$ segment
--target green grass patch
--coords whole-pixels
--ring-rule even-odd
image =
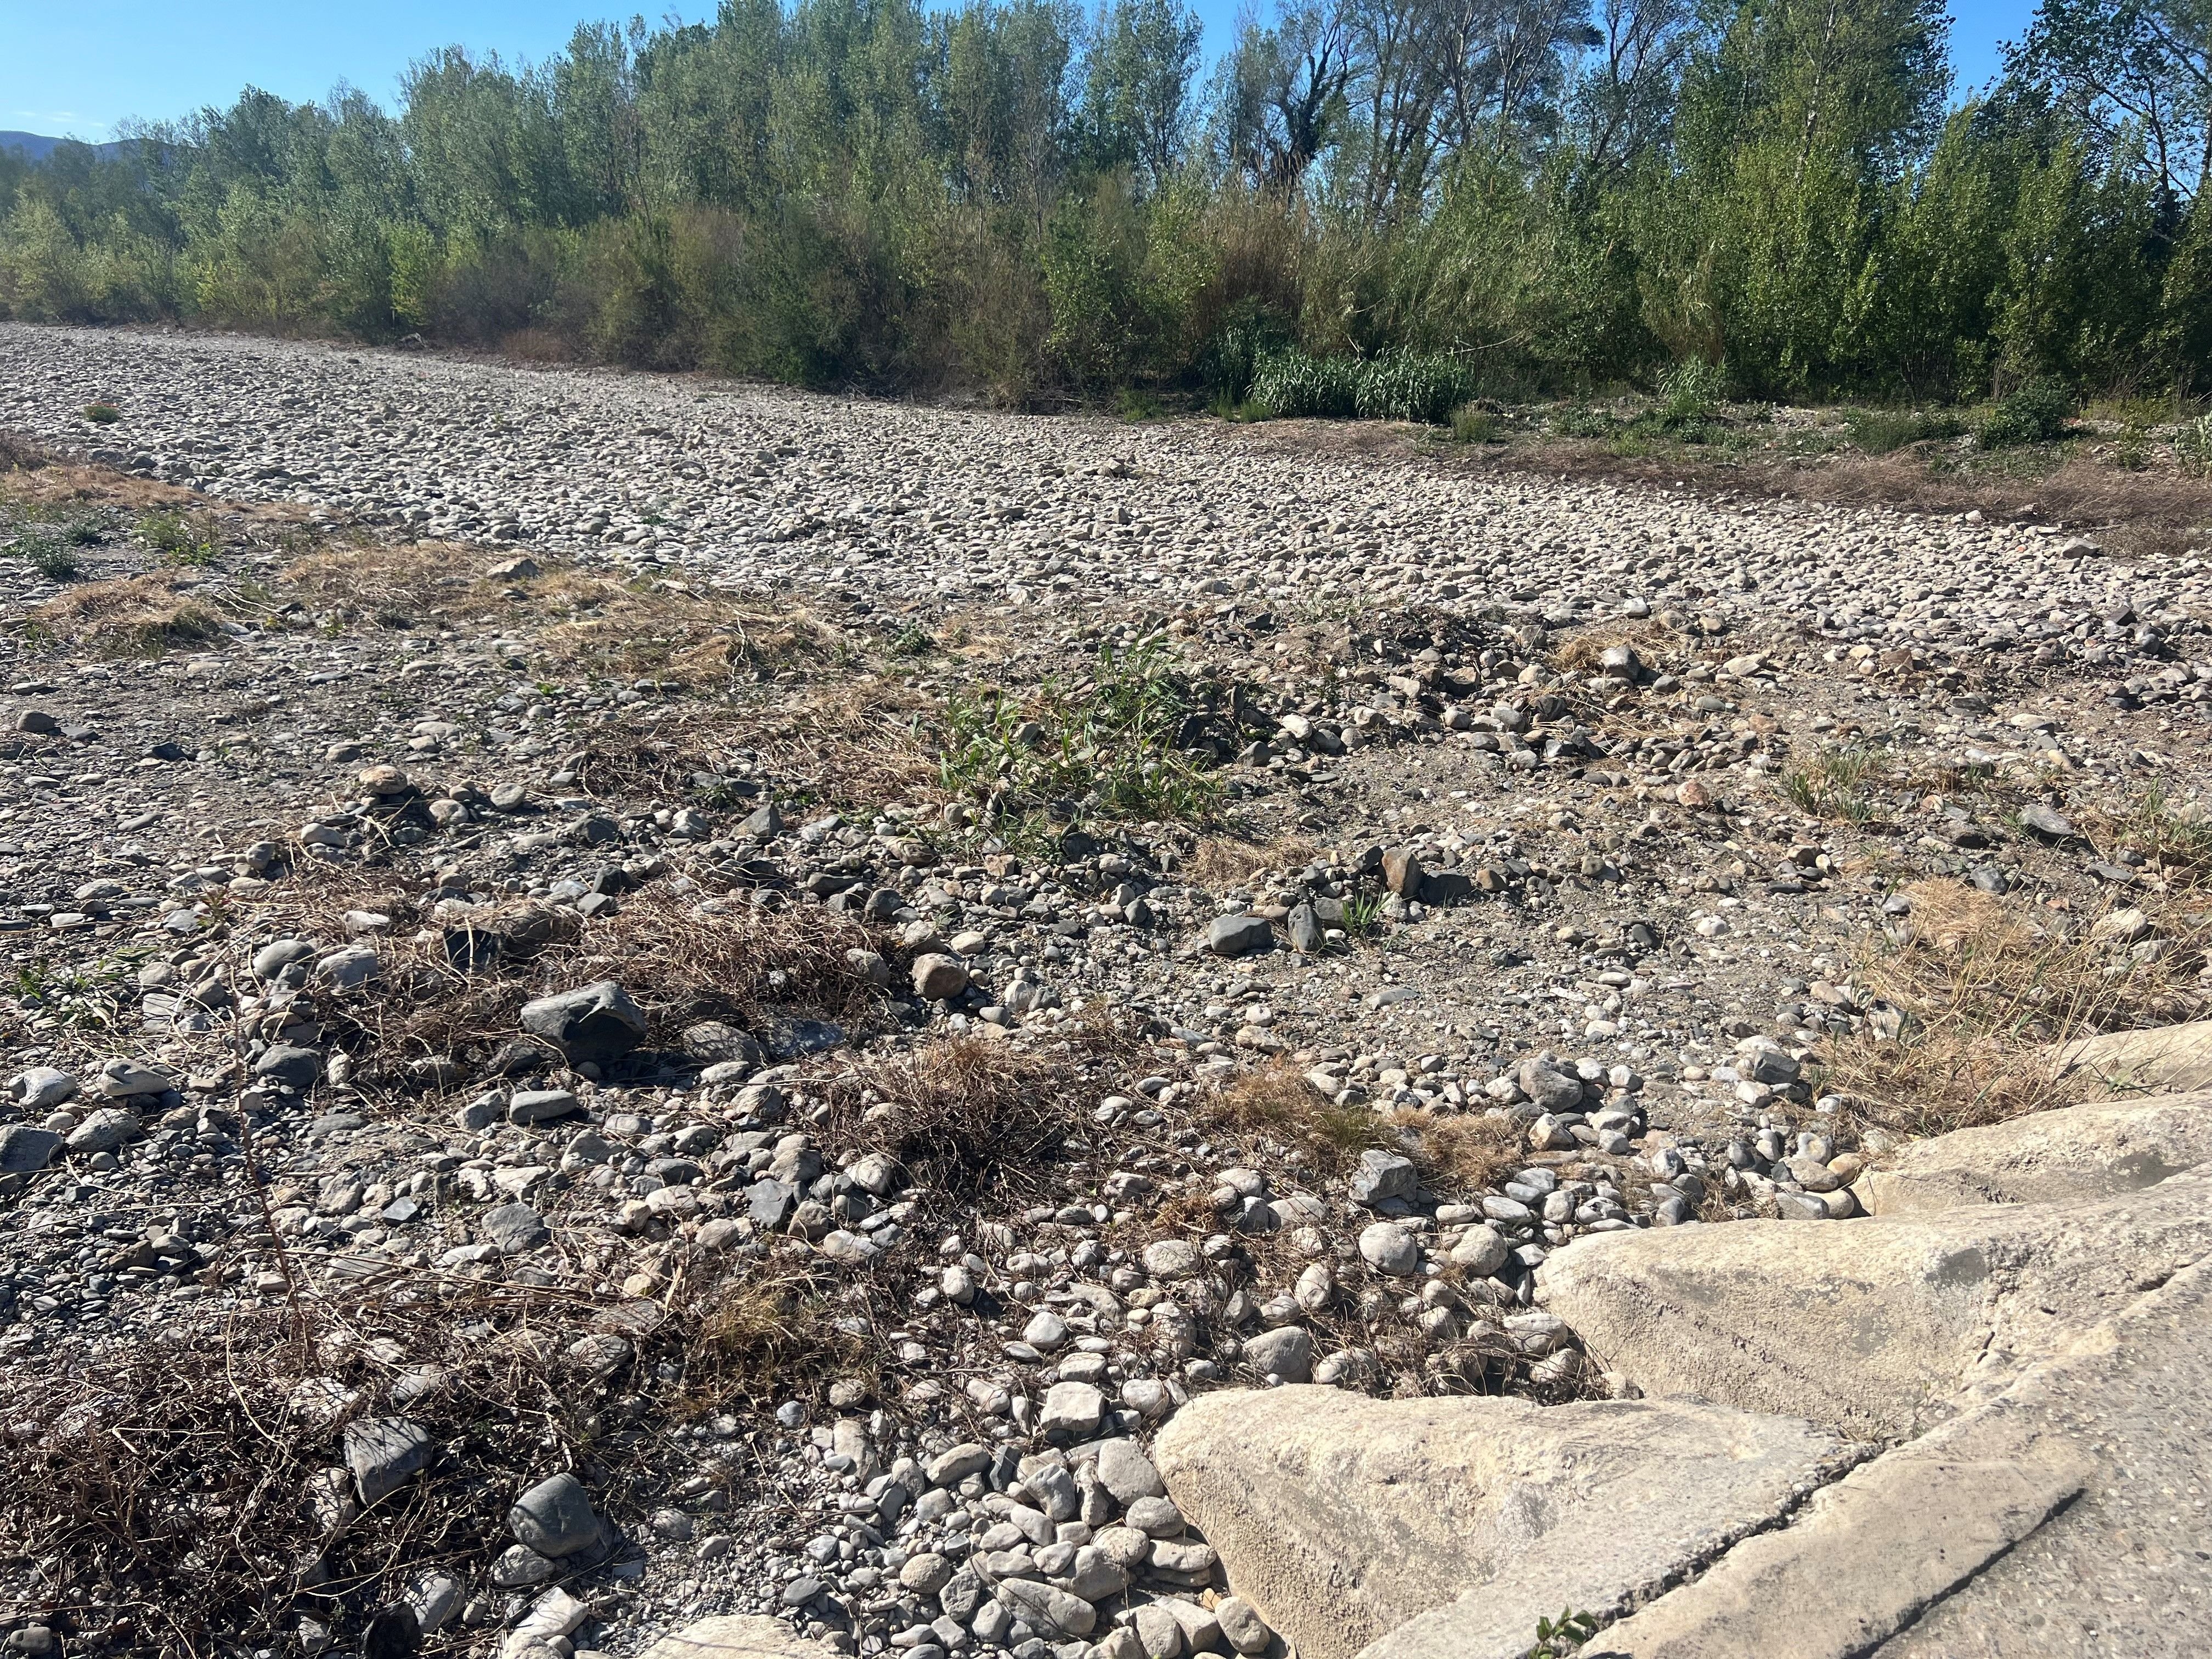
[[[1157,637],[1126,649],[1102,651],[1090,674],[1076,683],[1049,679],[1025,699],[994,690],[949,702],[939,757],[939,780],[949,791],[998,801],[1002,815],[1015,815],[1049,803],[1121,818],[1202,820],[1212,816],[1219,799],[1219,785],[1192,757],[1174,748],[1175,738],[1194,706],[1176,662]]]

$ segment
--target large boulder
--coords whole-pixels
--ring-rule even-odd
[[[2087,1079],[2115,1093],[2132,1093],[2148,1090],[2173,1092],[2212,1091],[2212,1021],[2199,1021],[2151,1029],[2106,1033],[2064,1043],[2051,1050],[2057,1077]]]
[[[1861,1179],[1853,1188],[1863,1207],[1875,1215],[1949,1209],[1964,1205],[2063,1202],[2111,1196],[2152,1186],[2183,1170],[2212,1161],[2212,1093],[2153,1097],[2138,1103],[2087,1105],[2038,1112],[2002,1124],[1954,1132],[1917,1143]]]
[[[1750,1410],[1793,1413],[1860,1438],[1916,1434],[1954,1413],[1966,1392],[2001,1388],[2025,1364],[2062,1346],[2136,1291],[2212,1252],[2212,1171],[2191,1171],[2124,1198],[2070,1205],[1986,1205],[1814,1227],[1763,1221],[1587,1236],[1556,1251],[1537,1273],[1544,1304],[1578,1333],[1589,1353],[1653,1395],[1690,1393]]]
[[[1380,1401],[1324,1386],[1287,1386],[1258,1392],[1221,1392],[1195,1398],[1162,1430],[1154,1454],[1171,1499],[1218,1551],[1231,1586],[1305,1659],[1348,1659],[1413,1619],[1450,1610],[1448,1635],[1411,1653],[1522,1653],[1538,1620],[1567,1605],[1603,1612],[1634,1604],[1735,1538],[1771,1523],[1850,1454],[1840,1440],[1797,1420],[1759,1417],[1697,1401],[1601,1401],[1543,1407],[1521,1399],[1458,1397]]]

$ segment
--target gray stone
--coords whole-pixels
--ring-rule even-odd
[[[1097,1471],[1100,1483],[1116,1501],[1125,1507],[1140,1498],[1164,1495],[1166,1489],[1153,1462],[1136,1443],[1123,1437],[1100,1442],[1097,1453]]]
[[[1300,954],[1311,954],[1322,949],[1324,942],[1324,931],[1314,906],[1303,902],[1291,908],[1286,921],[1286,932],[1291,950]]]
[[[528,1125],[556,1120],[572,1115],[580,1109],[580,1098],[571,1091],[561,1089],[517,1091],[510,1097],[507,1112],[509,1121],[518,1125]]]
[[[574,1475],[563,1471],[542,1480],[524,1492],[508,1511],[508,1529],[520,1543],[545,1556],[562,1559],[599,1542],[603,1525],[592,1509],[587,1492]]]
[[[674,1633],[662,1636],[640,1655],[640,1659],[836,1659],[837,1650],[815,1641],[800,1638],[788,1623],[766,1615],[723,1615],[699,1620]]]
[[[572,1062],[603,1062],[617,1059],[637,1047],[648,1033],[646,1018],[625,989],[613,981],[604,981],[528,1002],[520,1013],[521,1029],[553,1044]]]
[[[375,949],[363,945],[342,948],[318,959],[313,975],[318,981],[341,991],[358,989],[370,981],[380,973],[380,959]]]
[[[1237,957],[1272,951],[1274,940],[1272,926],[1266,919],[1249,913],[1217,916],[1207,926],[1207,946],[1215,955],[1225,957]]]
[[[1370,1206],[1391,1199],[1411,1199],[1419,1190],[1418,1171],[1412,1160],[1401,1155],[1371,1148],[1362,1154],[1360,1164],[1351,1177],[1350,1192],[1353,1201]]]
[[[749,1217],[757,1225],[764,1228],[780,1228],[788,1221],[798,1202],[797,1190],[790,1184],[770,1178],[763,1178],[752,1183],[746,1190]]]
[[[64,1145],[71,1155],[82,1156],[113,1152],[143,1134],[140,1121],[131,1111],[116,1106],[94,1109],[67,1135]]]
[[[1380,1272],[1397,1277],[1409,1277],[1419,1272],[1420,1251],[1413,1237],[1402,1227],[1388,1221],[1373,1223],[1362,1230],[1357,1243],[1363,1260]]]
[[[751,1036],[722,1021],[698,1021],[684,1028],[679,1042],[686,1057],[703,1064],[739,1063],[748,1066],[758,1066],[766,1056],[761,1044]]]
[[[64,1142],[62,1135],[26,1124],[16,1123],[0,1126],[0,1175],[17,1175],[35,1173],[44,1169]]]
[[[9,1083],[9,1095],[17,1108],[27,1115],[50,1111],[76,1097],[81,1085],[72,1073],[52,1067],[33,1066],[19,1073]]]
[[[322,1056],[314,1049],[287,1045],[271,1045],[253,1063],[256,1077],[301,1093],[312,1088],[322,1075]]]
[[[1222,1600],[1213,1610],[1222,1634],[1238,1654],[1250,1656],[1266,1653],[1273,1641],[1273,1634],[1253,1605],[1242,1596],[1231,1595]]]
[[[1863,1206],[1874,1215],[1952,1209],[1964,1205],[2063,1202],[2108,1196],[2151,1187],[2179,1172],[2212,1161],[2212,1092],[2038,1111],[2008,1122],[1943,1134],[1914,1144],[1862,1176],[1853,1188]]]
[[[1791,1413],[1869,1439],[1912,1434],[1955,1413],[1966,1399],[2002,1386],[2021,1368],[2082,1333],[2144,1282],[2212,1252],[2212,1173],[2197,1169],[2117,1199],[2060,1205],[1983,1205],[1809,1227],[1769,1221],[1589,1235],[1555,1250],[1537,1271],[1547,1308],[1579,1334],[1586,1347],[1650,1395],[1691,1394],[1749,1409]]]
[[[373,1505],[394,1492],[428,1464],[435,1443],[428,1429],[405,1418],[360,1419],[347,1425],[341,1438],[344,1459],[354,1477],[360,1500],[364,1506]]]
[[[1497,1273],[1504,1265],[1511,1249],[1504,1237],[1486,1224],[1471,1225],[1454,1245],[1449,1254],[1451,1261],[1474,1278],[1488,1278]]]
[[[933,952],[916,957],[912,967],[912,981],[915,994],[927,1000],[945,1000],[960,995],[969,988],[969,975],[965,966],[954,956]]]
[[[310,941],[295,939],[285,939],[274,941],[261,947],[252,958],[252,969],[256,977],[265,981],[273,979],[287,967],[314,957],[318,947]]]
[[[518,1255],[547,1243],[551,1234],[542,1217],[526,1203],[517,1201],[489,1208],[479,1219],[477,1231],[482,1240],[506,1255]]]
[[[1303,1383],[1310,1376],[1313,1359],[1312,1336],[1301,1327],[1286,1326],[1259,1334],[1244,1343],[1243,1361],[1257,1376],[1279,1376],[1285,1382]]]
[[[998,1601],[1014,1616],[1048,1638],[1079,1637],[1088,1634],[1097,1624],[1097,1614],[1091,1604],[1074,1594],[1032,1580],[1010,1578],[1003,1580],[995,1589]]]
[[[2149,1029],[2104,1033],[2046,1049],[2056,1080],[2087,1076],[2110,1093],[2125,1095],[2148,1090],[2177,1092],[2212,1091],[2212,1019]]]
[[[1533,1059],[1522,1063],[1516,1077],[1522,1092],[1545,1112],[1553,1113],[1578,1109],[1583,1097],[1583,1086],[1579,1080]]]
[[[1071,1440],[1085,1438],[1097,1431],[1103,1416],[1104,1397],[1097,1388],[1087,1382],[1066,1381],[1054,1383],[1048,1391],[1038,1421],[1040,1432],[1050,1439]]]

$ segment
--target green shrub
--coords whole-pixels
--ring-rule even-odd
[[[1661,380],[1661,399],[1656,412],[1660,423],[1670,430],[1709,422],[1718,412],[1724,389],[1724,375],[1720,367],[1698,357],[1690,357],[1671,368]]]
[[[1447,422],[1454,408],[1465,402],[1474,391],[1473,376],[1461,359],[1448,355],[1399,350],[1383,353],[1358,365],[1355,390],[1356,411],[1364,418],[1410,421],[1437,424]]]
[[[2073,400],[2064,387],[2052,381],[2038,381],[2005,396],[1984,415],[1977,428],[1977,441],[1983,448],[1992,449],[2055,441],[2065,434],[2073,411]]]
[[[1255,362],[1248,398],[1277,418],[1315,417],[1346,419],[1358,413],[1358,365],[1355,360],[1340,357],[1316,357],[1298,349],[1267,352]]]
[[[1608,438],[1615,433],[1617,422],[1609,412],[1585,404],[1577,404],[1562,410],[1551,417],[1550,425],[1554,433],[1561,436],[1578,438]]]
[[[104,402],[96,402],[84,407],[82,412],[83,418],[89,422],[99,424],[114,423],[122,418],[121,410],[114,404]]]
[[[219,545],[213,527],[202,518],[173,512],[155,512],[143,515],[137,526],[137,535],[143,543],[173,564],[203,567],[212,563]]]
[[[2184,424],[2175,440],[2174,447],[2183,471],[2190,476],[2199,477],[2212,476],[2212,412]]]
[[[1473,393],[1473,374],[1456,356],[1393,349],[1365,360],[1346,357],[1318,357],[1297,349],[1264,353],[1256,362],[1249,388],[1249,401],[1278,417],[1359,418],[1413,421],[1442,425]]]
[[[46,527],[24,529],[11,543],[8,550],[11,556],[28,562],[43,575],[53,580],[65,580],[76,574],[79,568],[76,556],[62,536]]]
[[[1451,426],[1454,441],[1462,444],[1501,442],[1504,435],[1501,422],[1493,412],[1469,404],[1463,404],[1452,412]]]

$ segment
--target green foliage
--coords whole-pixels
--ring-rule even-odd
[[[1852,443],[1867,454],[1884,455],[1917,442],[1948,441],[1960,436],[1966,429],[1963,422],[1947,413],[1884,409],[1861,408],[1846,410],[1844,421]]]
[[[2175,440],[2174,446],[2184,471],[2194,477],[2212,477],[2212,412],[2184,423]]]
[[[82,418],[94,424],[107,424],[118,422],[122,418],[122,412],[115,404],[102,402],[88,404],[82,411]]]
[[[220,545],[212,525],[202,516],[162,510],[141,516],[134,531],[139,540],[170,564],[191,567],[206,567],[213,562]]]
[[[1202,819],[1212,814],[1219,793],[1214,781],[1173,742],[1190,708],[1189,699],[1166,647],[1156,638],[1125,649],[1102,651],[1088,678],[1073,684],[1049,681],[1025,701],[994,690],[950,702],[939,755],[941,780],[947,789],[999,801],[1001,811],[1018,813],[1059,804],[1064,811],[1096,811],[1119,817]]]
[[[1315,356],[1296,349],[1267,352],[1257,361],[1248,391],[1251,403],[1279,417],[1370,418],[1443,423],[1472,392],[1472,376],[1463,363],[1450,356],[1400,349],[1391,349],[1368,360]]]
[[[1561,1659],[1590,1640],[1598,1632],[1598,1622],[1594,1615],[1566,1607],[1556,1620],[1540,1616],[1535,1632],[1535,1639],[1524,1659]]]
[[[1881,751],[1871,747],[1854,746],[1826,749],[1808,765],[1784,770],[1781,781],[1784,793],[1800,811],[1811,817],[1861,824],[1875,817],[1875,808],[1866,786],[1881,775],[1885,762]]]
[[[2002,398],[1984,414],[1975,428],[1977,442],[1984,448],[1991,450],[2054,441],[2064,435],[2073,413],[2073,399],[2064,386],[2046,380],[2024,386]]]
[[[65,580],[76,574],[80,565],[65,537],[48,526],[36,526],[21,529],[7,547],[9,556],[24,561],[49,580]]]
[[[1224,410],[1442,421],[1473,397],[1588,398],[1621,385],[1663,388],[1631,431],[1592,413],[1585,433],[1632,445],[1728,441],[1717,368],[1739,398],[1847,397],[1883,405],[1973,403],[1999,386],[2132,387],[2200,396],[2212,357],[2212,204],[2199,187],[2209,69],[2197,0],[2044,0],[1998,86],[1951,111],[1940,0],[1723,0],[1576,13],[1499,38],[1357,0],[1245,19],[1201,95],[1196,20],[1182,0],[1113,0],[1093,14],[1048,1],[727,0],[709,22],[579,27],[564,52],[532,67],[445,48],[416,62],[390,111],[354,91],[298,106],[258,90],[107,155],[66,144],[40,164],[0,163],[0,317],[80,322],[164,318],[385,341],[407,333],[526,356],[740,373],[817,386],[977,386],[1009,403],[1200,390]],[[1904,429],[1865,422],[1865,448]]]
[[[1454,441],[1463,444],[1503,442],[1505,434],[1501,422],[1496,414],[1468,403],[1453,411],[1450,423]]]

